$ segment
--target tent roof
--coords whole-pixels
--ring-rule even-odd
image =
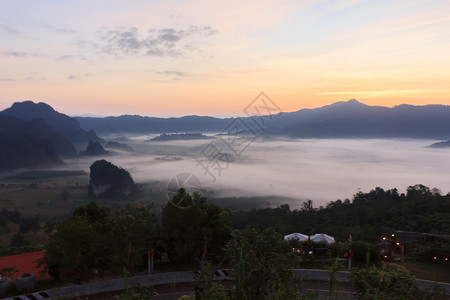
[[[332,237],[323,233],[318,233],[311,236],[310,235],[310,240],[314,242],[325,242],[329,244],[335,243],[335,241],[334,237]]]
[[[307,241],[309,239],[308,235],[306,235],[299,233],[295,232],[284,236],[284,240],[292,240]]]

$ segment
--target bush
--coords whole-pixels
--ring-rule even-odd
[[[419,289],[415,279],[408,271],[400,269],[388,269],[384,266],[381,268],[373,267],[365,269],[359,269],[353,272],[352,273],[352,281],[357,295],[357,299],[376,299],[380,300],[385,299],[408,299],[412,300],[417,299],[423,299],[423,295]]]
[[[360,241],[356,241],[352,243],[351,248],[352,249],[354,253],[353,260],[360,262],[366,262],[367,256],[368,251],[370,251],[370,261],[375,261],[379,260],[378,250],[376,244]]]

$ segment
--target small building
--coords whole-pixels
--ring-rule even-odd
[[[450,245],[450,235],[444,235],[424,233],[403,231],[396,230],[389,234],[383,235],[380,239],[378,244],[380,256],[381,259],[390,260],[403,259],[407,253],[407,248],[411,255],[411,253],[414,248],[418,246],[422,248],[427,248],[429,252],[424,252],[425,258],[437,260],[443,260],[448,261],[450,257],[450,253],[444,250],[442,245]]]
[[[16,272],[12,273],[11,276],[12,281],[16,281],[16,278],[24,274],[31,273],[36,275],[37,280],[50,278],[47,273],[43,273],[45,268],[44,264],[38,268],[38,260],[42,259],[47,251],[38,251],[34,252],[0,257],[0,269],[5,268],[15,267]]]

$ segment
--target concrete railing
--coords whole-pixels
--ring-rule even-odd
[[[174,272],[153,274],[131,277],[126,279],[122,278],[64,287],[23,295],[4,299],[11,300],[50,299],[73,298],[124,290],[126,287],[126,281],[128,281],[128,287],[131,288],[139,284],[143,286],[152,286],[176,283],[191,283],[196,282],[196,274],[199,271],[187,271],[183,272]],[[294,269],[299,279],[313,281],[328,281],[330,277],[329,271],[310,269]],[[446,283],[423,280],[417,280],[421,289],[429,289],[438,288],[446,292],[446,295],[450,295],[450,284]],[[342,271],[337,271],[334,278],[337,282],[350,283],[350,272]],[[229,271],[225,270],[218,270],[213,279],[217,281],[224,280],[234,280]]]

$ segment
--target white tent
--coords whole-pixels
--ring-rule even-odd
[[[310,235],[310,240],[314,242],[324,242],[330,244],[335,243],[335,241],[334,237],[332,237],[323,233],[317,233],[319,234],[315,234],[311,236]]]
[[[306,241],[308,240],[308,236],[300,233],[294,232],[296,233],[294,233],[284,236],[284,240],[293,240]]]

